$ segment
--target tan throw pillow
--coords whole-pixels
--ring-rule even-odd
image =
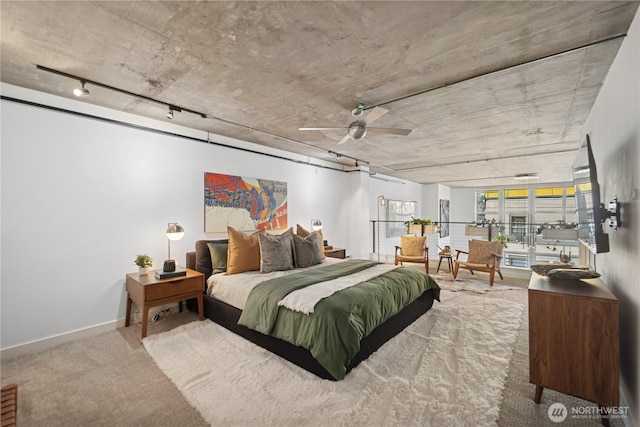
[[[402,256],[414,256],[418,257],[424,255],[424,249],[426,240],[426,236],[406,236],[401,236],[401,240]]]
[[[321,257],[323,259],[327,258],[324,252],[324,240],[322,230],[312,232],[318,234],[318,243],[320,251]],[[297,225],[297,229],[296,234],[301,237],[307,237],[313,233],[309,231],[308,231],[298,224]]]
[[[256,271],[260,270],[260,251],[258,235],[265,231],[259,231],[249,235],[238,231],[231,227],[228,227],[229,244],[228,248],[227,265],[227,274],[230,275],[248,271]]]

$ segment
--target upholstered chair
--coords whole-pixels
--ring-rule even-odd
[[[426,245],[426,236],[415,236],[403,235],[401,237],[400,246],[395,246],[395,256],[394,265],[403,265],[403,262],[421,263],[425,265],[425,270],[428,275],[429,271],[428,247]]]
[[[460,267],[467,269],[473,274],[474,271],[488,272],[490,285],[492,287],[494,280],[495,272],[497,272],[502,280],[503,278],[500,269],[503,245],[502,242],[478,240],[473,239],[468,242],[469,247],[469,251],[456,250],[456,257],[454,262],[453,275],[456,279]],[[467,254],[467,259],[463,261],[459,259],[460,254]]]

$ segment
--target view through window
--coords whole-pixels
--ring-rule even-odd
[[[571,255],[575,261],[578,243],[576,207],[574,187],[570,184],[551,185],[547,184],[538,186],[519,186],[500,188],[480,189],[476,190],[476,222],[494,221],[498,224],[497,231],[507,237],[503,261],[504,265],[519,267],[527,267],[534,262],[557,261],[560,254]]]

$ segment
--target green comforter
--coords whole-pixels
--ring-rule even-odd
[[[351,260],[345,262],[316,268],[269,280],[257,286],[251,291],[238,323],[265,334],[279,338],[309,350],[313,356],[334,378],[339,380],[344,378],[348,364],[360,348],[360,340],[427,290],[433,291],[438,302],[440,288],[431,277],[420,271],[406,267],[399,267],[362,283],[340,291],[317,303],[313,313],[309,315],[276,305],[280,300],[293,291],[313,284],[343,276],[371,267],[377,263],[363,260]]]

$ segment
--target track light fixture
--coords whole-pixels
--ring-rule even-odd
[[[173,111],[182,112],[186,112],[198,115],[202,118],[209,118],[206,114],[196,111],[181,107],[178,107],[172,104],[148,97],[144,95],[138,94],[101,83],[87,79],[40,65],[36,65],[37,69],[41,70],[82,82],[82,88],[77,88],[73,90],[74,95],[80,97],[89,95],[89,91],[84,87],[86,83],[99,87],[148,101],[168,107],[170,112],[165,115],[169,119],[173,119]]]
[[[89,90],[85,88],[85,83],[87,83],[83,80],[80,80],[81,84],[81,88],[74,88],[73,93],[75,96],[80,97],[84,97],[89,95],[90,94]]]
[[[338,160],[344,157],[344,158],[349,159],[355,161],[355,167],[359,166],[359,162],[361,162],[365,164],[370,164],[369,162],[353,157],[340,153],[331,150],[327,150],[328,154],[336,156],[336,160]]]
[[[167,119],[171,119],[170,120],[174,118],[174,112],[181,112],[182,110],[182,109],[173,105],[169,105],[169,111],[166,115]]]

